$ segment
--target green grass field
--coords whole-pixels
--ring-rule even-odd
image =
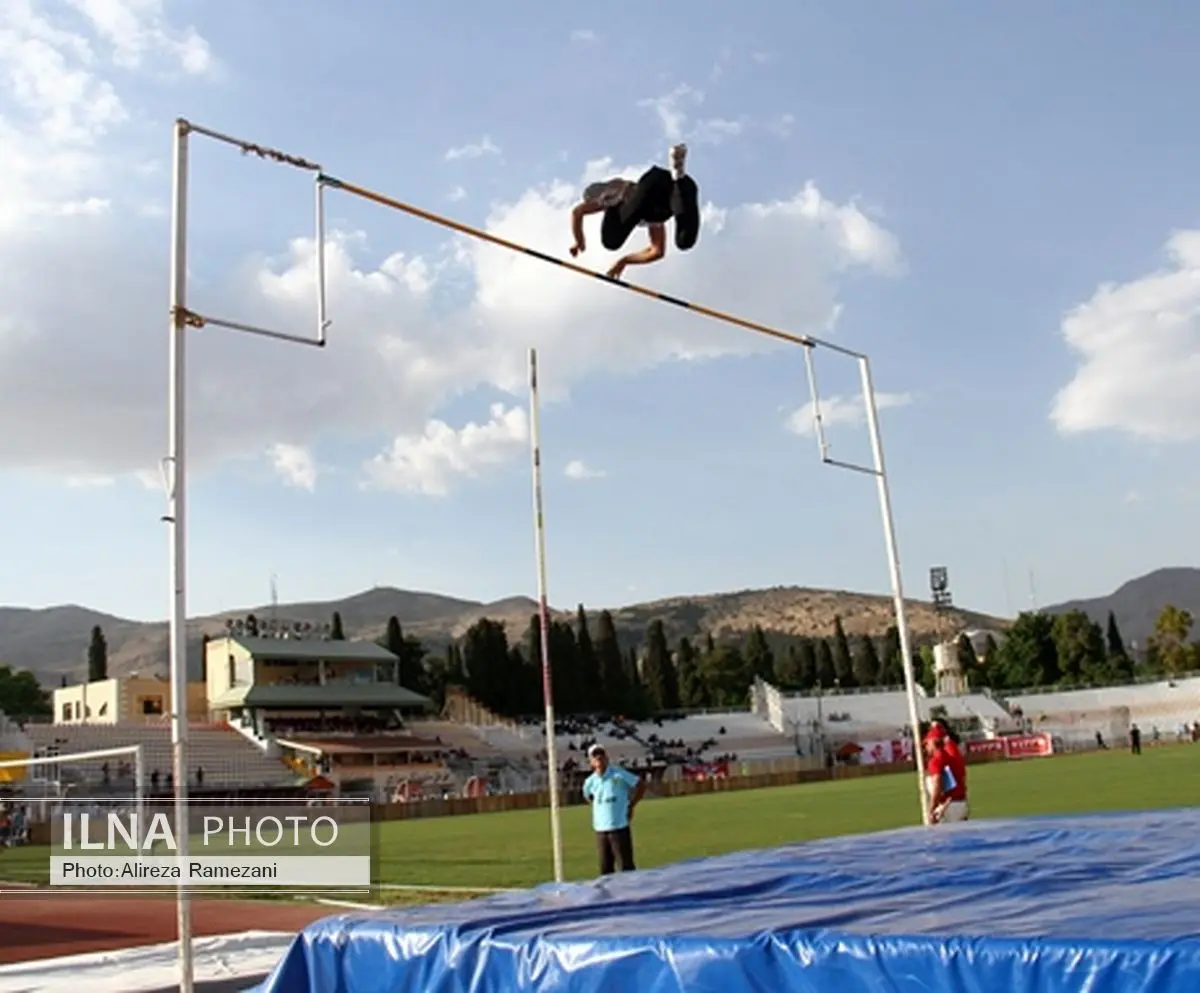
[[[635,832],[639,866],[645,868],[686,859],[817,838],[915,825],[918,815],[915,776],[888,775],[800,786],[731,792],[663,800],[650,798],[638,809]],[[1124,752],[1104,752],[972,766],[970,775],[972,819],[1192,806],[1200,799],[1200,747],[1174,745],[1149,749],[1139,758]],[[532,886],[552,878],[548,811],[543,809],[500,814],[447,817],[385,823],[380,834],[380,882],[386,886],[412,887],[415,892],[384,893],[389,899],[427,899],[440,888],[514,888]],[[587,807],[564,808],[562,818],[566,875],[573,880],[594,876],[594,850]],[[44,884],[47,880],[47,849],[0,849],[0,880]]]

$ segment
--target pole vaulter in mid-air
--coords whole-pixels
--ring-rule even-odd
[[[670,149],[670,171],[657,166],[651,167],[636,181],[619,177],[591,184],[585,189],[581,202],[573,209],[571,218],[574,243],[570,250],[571,257],[576,257],[587,249],[582,222],[587,215],[604,212],[601,233],[602,244],[609,251],[620,250],[636,226],[648,228],[650,244],[640,251],[623,256],[607,271],[610,278],[619,279],[627,266],[651,263],[664,257],[666,250],[666,222],[674,219],[675,245],[682,252],[691,249],[698,239],[700,224],[698,184],[686,172],[686,145],[678,144]]]

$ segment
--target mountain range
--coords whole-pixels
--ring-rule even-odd
[[[803,635],[828,636],[838,615],[848,634],[882,635],[893,619],[893,602],[888,596],[794,587],[775,588],[677,597],[611,608],[620,639],[627,644],[640,643],[651,620],[663,619],[670,639],[708,633],[719,639],[739,636],[757,625],[778,639]],[[226,622],[252,613],[259,618],[328,623],[336,610],[348,638],[375,639],[382,635],[389,617],[396,616],[407,634],[420,638],[430,650],[438,650],[483,616],[505,623],[510,638],[520,638],[536,610],[536,602],[522,595],[487,603],[436,594],[378,587],[339,600],[256,606],[188,620],[189,668],[194,675],[199,674],[201,636],[223,634]],[[47,686],[82,678],[91,627],[100,625],[108,642],[109,674],[166,674],[167,630],[166,622],[139,622],[72,605],[39,609],[0,607],[0,663],[31,670]],[[1143,644],[1160,609],[1169,602],[1200,615],[1200,568],[1162,569],[1126,583],[1109,596],[1061,603],[1041,609],[1050,614],[1078,608],[1102,624],[1112,609],[1127,641]],[[972,628],[1004,630],[1008,620],[955,607],[940,613],[928,602],[908,601],[910,627],[916,641],[944,637]],[[557,617],[573,620],[574,612],[554,611]]]

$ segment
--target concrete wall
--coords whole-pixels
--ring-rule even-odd
[[[92,723],[97,724],[139,724],[159,722],[171,713],[169,681],[153,677],[130,676],[86,683],[55,689],[53,693],[54,724]],[[189,683],[187,688],[188,716],[193,720],[203,718],[207,708],[205,686],[201,683]],[[148,702],[151,713],[146,712]]]

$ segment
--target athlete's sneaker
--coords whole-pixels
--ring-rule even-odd
[[[701,223],[698,186],[690,176],[684,175],[674,182],[674,188],[672,196],[672,213],[674,218],[675,238],[676,247],[682,251],[687,251],[696,244],[700,231]]]
[[[680,180],[686,173],[686,164],[687,148],[686,144],[681,143],[672,146],[669,152],[669,158],[672,175],[675,180]]]

